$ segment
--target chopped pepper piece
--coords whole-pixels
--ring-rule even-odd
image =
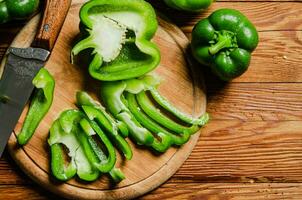
[[[243,74],[247,69],[250,63],[251,58],[251,54],[258,45],[258,34],[254,25],[243,14],[236,10],[230,9],[219,9],[214,12],[207,18],[200,20],[195,26],[192,32],[192,51],[195,58],[202,64],[210,67],[214,74],[224,81],[228,81]]]
[[[52,104],[53,100],[53,95],[55,86],[55,82],[54,79],[48,71],[44,68],[42,68],[38,73],[33,80],[33,84],[36,88],[32,98],[28,112],[22,127],[21,131],[17,136],[18,144],[23,145],[27,144],[33,135],[38,126],[49,110]]]
[[[110,115],[106,112],[105,108],[98,102],[94,100],[93,99],[88,93],[82,91],[78,91],[76,95],[77,103],[77,104],[79,107],[84,106],[92,106],[96,108],[101,111],[104,116],[112,125],[114,130],[116,130],[117,127],[119,131],[119,132],[124,138],[127,137],[128,137],[129,132],[127,127],[125,123],[121,121],[115,119]]]
[[[141,76],[152,70],[158,66],[160,59],[160,53],[158,48],[154,43],[150,41],[153,37],[157,29],[157,23],[155,11],[150,4],[142,0],[96,0],[85,3],[80,11],[80,15],[81,23],[85,26],[89,36],[85,39],[76,44],[72,50],[72,56],[76,55],[83,50],[89,48],[93,49],[93,59],[89,66],[89,74],[96,79],[104,81],[112,81],[128,79]]]
[[[172,105],[160,94],[156,88],[153,88],[149,90],[154,100],[162,107],[168,111],[180,120],[184,122],[189,124],[203,126],[207,123],[209,119],[209,115],[207,114],[203,115],[199,118],[195,118],[191,117],[186,114],[182,112],[177,109]]]
[[[127,92],[125,96],[127,101],[128,101],[128,106],[130,111],[141,125],[146,128],[151,132],[155,133],[157,135],[156,136],[151,147],[153,147],[156,151],[161,152],[165,152],[172,144],[172,138],[170,134],[168,134],[165,132],[158,131],[154,131],[154,129],[150,129],[150,126],[145,126],[148,125],[149,125],[147,119],[143,118],[143,116],[138,114],[138,106],[136,102],[135,97],[134,95],[128,92]]]
[[[89,181],[93,181],[97,179],[100,175],[99,171],[92,166],[87,158],[81,145],[77,139],[75,132],[79,131],[77,128],[73,129],[69,132],[65,132],[60,124],[60,120],[56,120],[53,124],[50,130],[50,137],[48,141],[51,149],[51,167],[52,173],[58,180],[66,181],[72,178],[76,173],[82,180]],[[69,153],[68,154],[71,160],[67,168],[65,168],[63,150],[61,145],[65,145],[67,148]],[[61,113],[64,115],[66,112]]]
[[[141,145],[145,145],[149,146],[153,143],[154,139],[153,135],[146,129],[142,127],[129,110],[122,100],[122,95],[125,90],[127,86],[126,82],[124,81],[118,81],[114,82],[103,82],[101,85],[101,96],[102,100],[106,106],[113,116],[119,120],[123,121],[128,127],[129,133],[132,138],[137,144]]]
[[[108,159],[103,158],[98,162],[92,162],[93,166],[97,168],[100,172],[109,172],[113,167],[116,161],[116,157],[114,148],[111,143],[110,141],[100,128],[93,121],[89,121],[85,119],[85,115],[81,112],[77,110],[68,110],[70,111],[66,111],[61,115],[60,120],[61,125],[65,132],[67,132],[67,133],[73,129],[77,128],[76,136],[82,138],[86,139],[79,134],[81,134],[78,126],[76,125],[79,125],[79,123],[86,135],[90,136],[94,135],[98,135],[98,138],[102,141],[106,148],[108,152]],[[89,161],[92,161],[92,155],[90,154],[91,150],[89,149],[90,147],[86,140],[79,140],[82,142],[83,146],[83,150],[85,153]],[[92,136],[91,138],[88,137],[89,141],[93,140]]]
[[[203,10],[209,7],[213,2],[213,0],[164,0],[166,4],[170,7],[178,10],[189,11],[194,12]]]
[[[171,138],[171,144],[180,145],[182,145],[187,142],[190,138],[191,134],[187,132],[185,132],[182,134],[174,134],[168,131],[162,127],[154,121],[141,110],[139,106],[135,97],[135,95],[128,93],[126,96],[126,98],[128,102],[129,108],[131,112],[139,122],[140,123],[146,128],[150,131],[155,133],[159,133],[167,135]]]
[[[190,127],[187,127],[179,124],[175,122],[161,113],[153,104],[147,96],[144,90],[136,96],[137,98],[138,103],[144,112],[149,116],[155,121],[168,129],[178,134],[189,133],[189,134],[193,134],[199,130],[199,126],[194,124]]]
[[[80,123],[80,124],[86,135],[84,134],[79,135],[79,138],[83,145],[85,150],[86,155],[91,163],[96,163],[94,164],[99,165],[100,161],[108,160],[108,158],[104,151],[99,147],[97,143],[91,136],[96,134],[94,130],[92,128],[89,123],[86,119],[82,119]],[[110,177],[112,178],[115,183],[117,183],[125,179],[125,175],[123,174],[121,170],[113,166],[113,167],[109,172]]]

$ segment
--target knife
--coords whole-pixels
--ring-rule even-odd
[[[45,5],[44,13],[34,40],[30,47],[26,48],[16,48],[12,47],[8,49],[8,54],[7,61],[4,67],[2,78],[0,80],[0,157],[1,157],[9,137],[13,131],[28,100],[34,88],[32,81],[35,76],[41,68],[42,68],[49,57],[50,53],[54,46],[64,22],[72,0],[46,0],[44,5]]]

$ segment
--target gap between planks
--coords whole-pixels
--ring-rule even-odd
[[[171,183],[168,182],[161,187],[153,191],[138,199],[144,200],[159,199],[167,199],[190,200],[234,200],[238,199],[253,200],[268,200],[285,199],[300,200],[302,195],[302,183],[284,183],[262,184],[247,184],[219,183],[221,184],[213,183],[199,183],[189,184],[185,183],[180,185]],[[0,186],[1,198],[6,199],[22,200],[26,197],[31,197],[31,200],[45,200],[56,199],[56,196],[42,189],[36,185],[31,186]]]

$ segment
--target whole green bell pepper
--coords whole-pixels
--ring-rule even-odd
[[[48,71],[44,68],[42,68],[38,73],[33,80],[33,84],[36,88],[32,98],[28,112],[22,127],[21,131],[17,136],[18,143],[21,145],[25,145],[30,139],[33,135],[36,129],[42,120],[49,110],[52,104],[53,100],[53,96],[55,85],[55,81],[54,79]]]
[[[11,20],[21,20],[26,19],[32,15],[36,12],[39,6],[39,0],[0,0],[0,24],[5,23]]]
[[[154,43],[150,41],[153,37],[156,31],[158,26],[155,12],[151,5],[143,0],[93,0],[84,4],[80,11],[80,17],[82,25],[84,25],[89,36],[78,43],[73,47],[71,54],[73,56],[86,49],[93,49],[93,59],[89,66],[89,74],[96,79],[104,81],[111,81],[128,79],[141,76],[157,67],[160,61],[160,53],[158,48]]]
[[[207,8],[213,3],[213,0],[164,0],[166,4],[172,8],[179,10],[194,12],[206,9]]]
[[[207,18],[200,20],[195,26],[192,32],[192,51],[195,58],[202,64],[210,67],[214,73],[224,81],[228,81],[243,74],[247,69],[250,63],[251,58],[251,54],[258,44],[258,34],[254,25],[243,14],[236,10],[230,9],[219,9],[214,12]]]

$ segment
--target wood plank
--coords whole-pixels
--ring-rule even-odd
[[[270,2],[248,1],[249,2],[241,1],[218,1],[215,3],[208,9],[203,12],[195,13],[188,13],[176,11],[168,8],[162,1],[154,0],[149,0],[153,5],[166,15],[173,21],[178,25],[182,27],[185,32],[191,32],[193,26],[201,19],[207,17],[211,13],[216,10],[222,8],[231,8],[239,10],[249,18],[256,26],[259,31],[278,30],[302,30],[302,6],[301,1],[293,2],[294,1],[288,2],[289,1],[279,2],[280,1],[275,2],[269,1]]]
[[[57,199],[64,200],[64,198],[59,197],[45,190],[41,187],[37,185],[0,185],[0,200],[22,200],[26,199],[35,200],[50,200]]]
[[[266,121],[248,122],[232,120],[212,120],[203,130],[198,143],[189,158],[175,175],[174,178],[184,180],[191,181],[195,180],[207,182],[248,182],[251,180],[255,182],[302,182],[302,121]]]
[[[4,152],[4,153],[0,160],[0,185],[4,185],[9,184],[9,185],[14,184],[30,184],[34,183],[29,179],[29,177],[25,175],[8,154],[8,152]]]
[[[288,199],[295,200],[300,200],[302,195],[302,183],[285,183],[263,184],[233,184],[223,183],[218,184],[204,183],[184,184],[177,183],[179,184],[168,183],[147,195],[141,198],[141,200],[162,199],[192,200],[282,200]]]
[[[168,182],[152,192],[138,199],[144,200],[159,199],[195,200],[245,200],[282,200],[286,199],[297,200],[301,200],[302,190],[302,183],[293,183],[251,184],[253,183],[245,184],[223,183],[172,183]],[[31,186],[21,185],[17,186],[11,185],[0,186],[0,192],[1,196],[0,199],[22,200],[28,197],[32,200],[50,200],[59,198],[58,196],[51,194],[37,186]],[[65,200],[64,199],[60,197],[61,200]]]
[[[302,121],[264,121],[247,122],[236,120],[212,120],[204,129],[197,145],[189,158],[180,169],[173,177],[174,182],[178,181],[191,183],[196,181],[201,182],[298,182],[302,182],[302,137]],[[4,166],[1,173],[0,180],[0,184],[21,184],[24,177],[21,175],[9,173],[14,173]]]
[[[232,82],[228,84],[217,84],[207,83],[208,97],[208,105],[207,110],[211,115],[212,119],[228,120],[233,119],[248,121],[287,120],[302,120],[302,84],[300,83],[236,83]]]

